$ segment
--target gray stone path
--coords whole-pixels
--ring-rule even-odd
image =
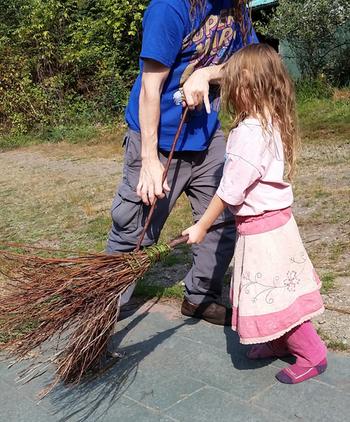
[[[148,302],[133,315],[119,323],[119,329],[113,340],[115,350],[123,353],[123,357],[109,371],[87,384],[74,388],[59,387],[49,396],[38,403],[36,395],[49,379],[49,374],[26,385],[20,385],[15,382],[16,368],[8,369],[5,363],[0,364],[0,422],[100,421],[167,422],[173,421],[192,422],[216,421],[273,422],[284,421],[327,422],[350,421],[350,358],[339,354],[331,353],[329,357],[329,370],[316,379],[295,386],[283,385],[275,381],[274,374],[286,363],[279,360],[273,361],[252,362],[245,358],[246,349],[238,343],[236,335],[228,328],[219,327],[195,320],[183,318],[178,314],[178,306]]]

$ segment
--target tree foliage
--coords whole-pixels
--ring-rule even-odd
[[[126,102],[128,92],[136,76],[141,39],[141,27],[142,15],[150,0],[0,0],[0,133],[22,133],[35,129],[86,122],[99,122],[109,120],[116,114],[121,112]],[[349,48],[345,38],[338,36],[346,25],[346,20],[350,13],[350,3],[346,0],[281,0],[267,26],[260,29],[271,35],[288,41],[304,75],[313,76],[323,72],[332,77],[335,82],[347,81],[350,73]]]
[[[315,78],[324,73],[330,76],[336,82],[342,82],[348,72],[341,69],[345,64],[349,71],[348,56],[350,43],[349,32],[350,1],[344,0],[280,0],[271,17],[267,26],[260,28],[266,34],[287,41],[298,64],[303,76]]]
[[[66,123],[73,119],[99,113],[99,120],[121,110],[125,103],[128,90],[135,76],[137,69],[137,58],[140,46],[140,31],[142,15],[149,0],[0,0],[0,124],[2,132],[25,132],[34,127]]]

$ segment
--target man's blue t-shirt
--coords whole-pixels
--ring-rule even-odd
[[[189,0],[152,0],[150,5],[146,11],[143,22],[143,40],[140,58],[140,73],[132,89],[126,112],[126,120],[130,129],[140,132],[139,115],[139,102],[143,65],[143,59],[152,59],[170,68],[170,73],[164,85],[161,97],[159,133],[159,149],[166,151],[170,149],[181,118],[182,110],[182,105],[175,105],[173,96],[195,70],[207,66],[220,64],[228,60],[232,54],[243,46],[243,38],[239,26],[235,21],[232,6],[232,0],[207,0],[205,11],[201,13],[200,18],[191,19],[189,9]],[[219,126],[218,116],[219,108],[219,89],[212,88],[210,93],[211,113],[207,114],[204,106],[199,110],[190,111],[188,119],[184,126],[177,144],[176,151],[187,150],[194,151],[205,150],[208,146],[213,135]],[[247,44],[258,42],[247,13],[246,17],[248,30]]]

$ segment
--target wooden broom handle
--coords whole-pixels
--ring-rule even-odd
[[[168,157],[164,171],[162,179],[162,186],[167,177],[170,166],[175,150],[177,142],[182,130],[185,121],[188,113],[188,105],[184,109],[181,120],[180,122]],[[156,196],[152,204],[145,222],[145,224],[141,234],[138,240],[137,245],[135,251],[139,251],[140,249],[146,233],[151,221],[158,199]]]
[[[169,245],[171,249],[172,249],[181,244],[187,243],[188,239],[189,239],[189,235],[179,235],[179,236],[170,241]],[[232,225],[232,227],[235,223],[235,221],[233,220],[229,220],[214,225],[209,228],[207,232],[208,233],[219,229],[225,227]]]

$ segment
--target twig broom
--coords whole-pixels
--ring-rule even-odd
[[[57,253],[61,251],[15,244],[6,244],[8,250],[0,250],[0,270],[8,280],[0,297],[0,332],[8,336],[8,340],[0,345],[0,349],[6,350],[9,356],[15,356],[17,362],[35,354],[39,354],[35,365],[26,369],[22,374],[22,379],[29,381],[45,371],[50,364],[56,365],[55,378],[44,394],[47,394],[58,382],[77,383],[90,371],[97,368],[107,350],[107,343],[119,315],[121,295],[133,284],[143,276],[153,264],[168,255],[173,248],[187,241],[187,237],[180,236],[167,244],[158,244],[141,250],[141,245],[156,205],[156,200],[152,205],[135,252],[108,254],[104,253],[90,254],[83,254],[70,258],[57,258]],[[162,179],[165,180],[180,132],[187,114],[187,107],[183,114]],[[21,254],[10,251],[9,247],[19,247],[36,251],[45,251],[50,257],[42,257],[37,253]],[[228,224],[228,222],[213,226],[212,230]],[[13,336],[18,331],[19,336]]]

